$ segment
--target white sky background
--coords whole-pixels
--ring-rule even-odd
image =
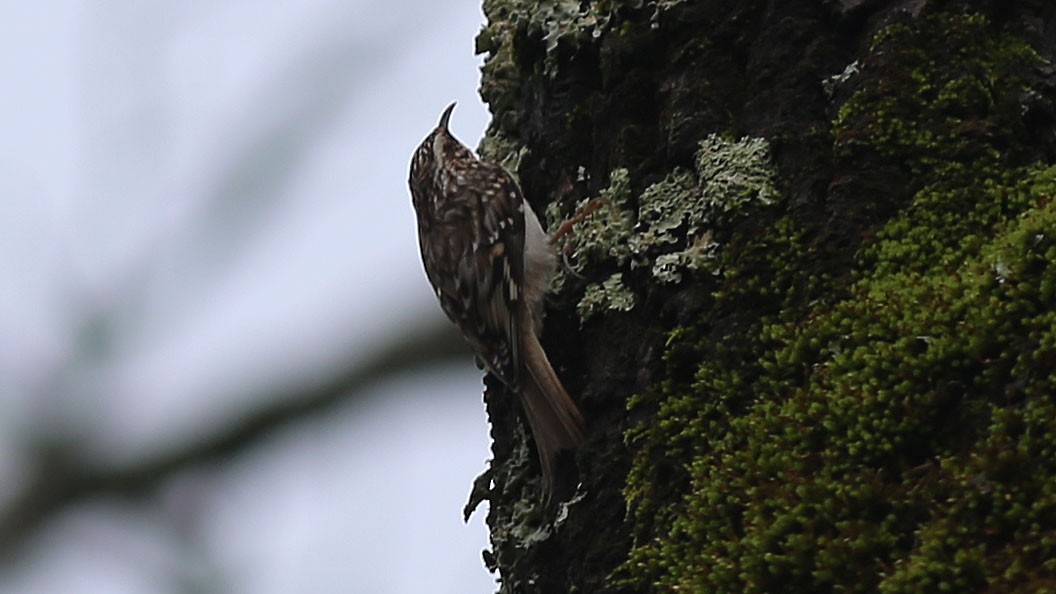
[[[0,506],[24,477],[27,438],[47,433],[72,440],[85,455],[113,462],[167,449],[216,429],[258,403],[264,388],[313,380],[365,359],[374,346],[440,314],[421,271],[406,180],[410,154],[452,99],[460,101],[451,127],[468,145],[476,145],[489,117],[477,94],[479,58],[473,55],[473,38],[483,22],[477,1],[309,0],[295,3],[270,0],[147,2],[140,0],[0,0],[0,328]],[[461,524],[460,508],[488,453],[479,377],[468,357],[465,365],[387,382],[338,414],[301,423],[230,464],[193,471],[171,482],[162,500],[140,505],[101,499],[71,510],[37,536],[0,578],[0,594],[214,592],[260,594],[299,592],[491,592],[494,587],[479,558],[487,540],[480,512],[468,526]]]

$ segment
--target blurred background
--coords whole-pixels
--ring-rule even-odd
[[[447,0],[187,0],[180,2],[132,0],[0,0],[0,463],[0,594],[492,592],[495,584],[480,560],[486,541],[483,508],[465,525],[460,515],[474,477],[484,469],[489,444],[478,370],[439,310],[421,270],[406,178],[410,155],[450,101],[459,101],[451,128],[467,145],[476,146],[489,117],[476,92],[480,63],[472,44],[483,20],[478,2]]]

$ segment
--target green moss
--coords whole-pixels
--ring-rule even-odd
[[[1039,59],[1026,44],[975,16],[939,15],[882,30],[863,59],[861,75],[842,83],[856,85],[833,124],[837,163],[869,162],[908,172],[913,179],[907,201],[865,241],[847,278],[826,278],[813,265],[822,247],[789,215],[747,237],[734,236],[714,257],[724,276],[711,308],[696,324],[672,331],[667,354],[668,378],[630,404],[637,414],[654,413],[625,436],[636,457],[624,492],[635,524],[635,546],[619,577],[640,590],[711,592],[1036,592],[1056,586],[1056,359],[1056,168],[1029,162],[1019,100],[1029,94],[1027,69]]]
[[[1014,36],[992,32],[986,19],[980,15],[928,17],[915,24],[899,24],[888,27],[875,37],[868,59],[863,60],[860,74],[870,78],[840,107],[834,124],[837,140],[834,153],[840,158],[855,159],[872,150],[896,159],[914,175],[929,176],[963,173],[962,164],[982,160],[996,164],[1008,161],[1016,153],[1001,154],[1017,144],[1016,140],[1024,135],[1021,98],[1030,69],[1042,63],[1040,57],[1025,41]]]

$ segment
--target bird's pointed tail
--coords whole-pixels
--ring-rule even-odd
[[[558,453],[563,450],[573,450],[584,440],[584,420],[577,406],[564,388],[552,367],[535,333],[530,331],[523,332],[524,340],[521,355],[528,373],[522,381],[521,397],[538,450],[543,475],[544,491],[549,494],[553,491],[554,462]]]

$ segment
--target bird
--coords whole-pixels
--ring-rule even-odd
[[[513,178],[501,165],[480,159],[450,133],[449,123],[455,102],[444,110],[437,125],[416,148],[410,164],[409,185],[417,221],[419,246],[425,273],[445,314],[458,328],[486,370],[519,397],[534,439],[541,467],[544,493],[553,493],[555,461],[561,451],[574,450],[584,441],[585,423],[581,412],[556,374],[539,340],[543,329],[543,301],[556,265],[556,255],[538,217]]]

